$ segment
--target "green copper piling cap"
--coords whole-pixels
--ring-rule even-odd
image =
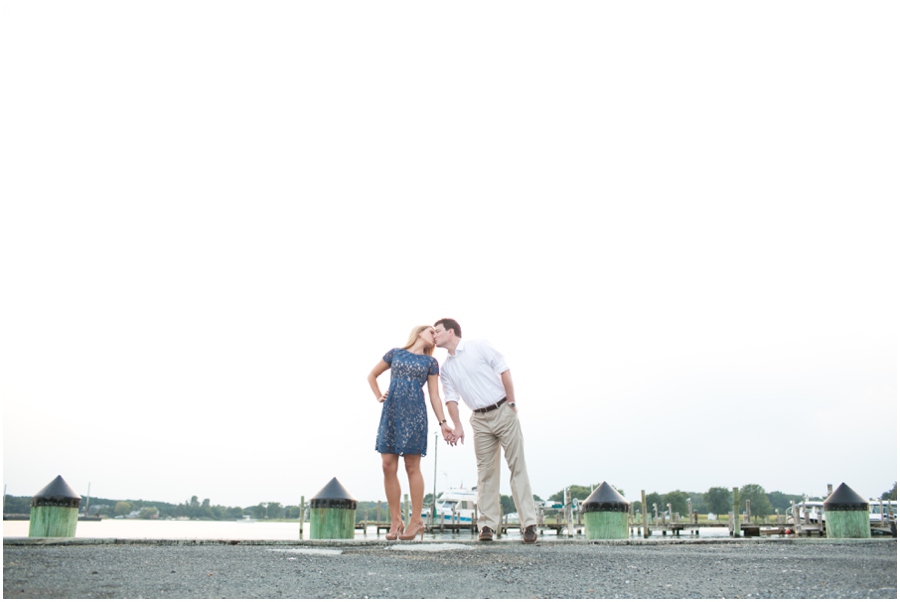
[[[868,512],[869,507],[868,502],[848,486],[842,482],[824,502],[823,506],[825,511],[864,511]]]
[[[357,501],[342,485],[335,477],[321,490],[310,500],[310,508],[357,509]]]
[[[599,511],[608,512],[628,512],[630,504],[622,495],[606,482],[602,482],[583,503],[582,508],[583,512],[595,512]]]
[[[66,482],[61,476],[57,476],[54,480],[32,497],[30,506],[34,507],[49,506],[76,508],[80,506],[81,497]]]

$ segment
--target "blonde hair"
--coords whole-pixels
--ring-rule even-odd
[[[403,348],[407,350],[411,348],[416,342],[419,336],[424,330],[434,328],[431,326],[427,325],[415,326],[410,333],[407,343]],[[425,348],[423,352],[427,355],[431,356],[433,355],[434,345]]]

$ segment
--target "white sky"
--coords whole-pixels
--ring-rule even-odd
[[[0,392],[3,408],[3,480],[11,495],[32,495],[59,474],[84,495],[178,502],[196,495],[227,506],[309,499],[335,475],[358,500],[384,500],[375,436],[380,411],[365,378],[387,349],[402,344],[413,325],[456,317],[468,338],[487,338],[506,355],[514,376],[533,491],[544,498],[568,485],[611,482],[634,500],[647,493],[760,484],[767,490],[818,495],[843,481],[863,496],[878,496],[897,480],[897,283],[898,113],[896,2],[613,3],[575,2],[9,2],[0,3]],[[473,448],[440,445],[437,489],[476,482]],[[430,493],[435,459],[431,448],[422,463]]]

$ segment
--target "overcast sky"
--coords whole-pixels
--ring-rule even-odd
[[[533,492],[544,498],[569,485],[610,482],[633,500],[646,493],[761,484],[766,490],[819,495],[843,482],[867,498],[889,490],[897,478],[897,281],[898,113],[896,2],[798,2],[553,2],[3,2],[0,6],[0,288],[0,392],[3,408],[3,481],[10,495],[33,495],[59,474],[82,495],[177,502],[196,496],[221,505],[296,504],[335,477],[359,500],[385,499],[375,439],[380,410],[365,378],[386,350],[403,344],[412,326],[451,316],[461,322],[464,338],[486,338],[505,354],[514,377]],[[477,484],[473,449],[469,440],[462,447],[437,449],[437,490]],[[435,472],[433,439],[422,465],[430,493]]]

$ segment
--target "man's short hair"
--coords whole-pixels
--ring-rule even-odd
[[[444,329],[448,331],[453,330],[456,336],[461,338],[461,328],[458,322],[455,320],[447,318],[438,320],[434,324],[434,326],[442,325]]]

